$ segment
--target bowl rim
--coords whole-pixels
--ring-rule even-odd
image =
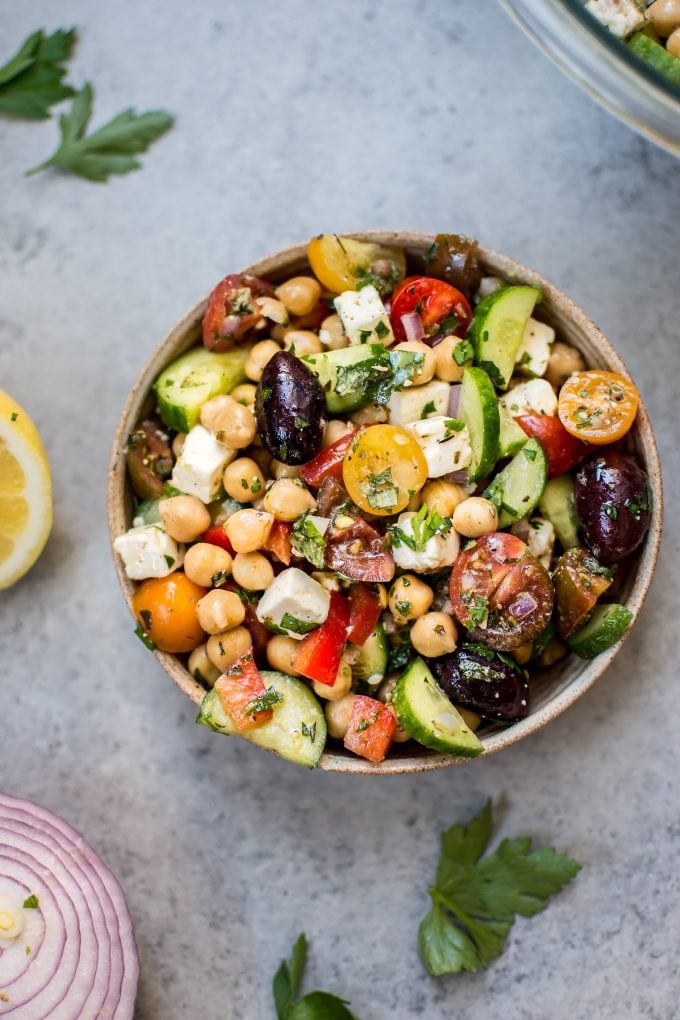
[[[125,510],[126,481],[125,446],[153,380],[163,366],[163,355],[170,346],[196,335],[209,298],[209,293],[192,305],[154,348],[132,384],[116,426],[109,466],[107,501],[109,539],[116,572],[126,603],[132,615],[132,597],[136,584],[125,575],[121,559],[113,549],[113,540],[126,529]],[[653,429],[644,403],[641,397],[635,427],[643,461],[654,495],[650,526],[640,552],[626,604],[633,613],[634,627],[651,585],[658,556],[663,521],[663,488],[658,452]],[[585,693],[607,669],[632,630],[632,625],[624,636],[610,649],[593,659],[583,661],[582,671],[544,705],[525,719],[480,737],[484,750],[481,759],[515,744],[559,716]],[[600,350],[609,368],[631,379],[627,366],[611,343],[582,309],[557,287],[534,271],[505,255],[479,245],[480,258],[485,267],[513,282],[521,282],[540,287],[544,298],[567,313],[572,324]],[[430,771],[468,763],[476,759],[451,756],[422,748],[416,755],[385,758],[379,765],[341,751],[324,751],[317,768],[327,771],[366,775],[392,775]],[[361,240],[402,247],[411,253],[422,253],[434,242],[434,233],[403,230],[363,230],[342,234]],[[165,671],[188,698],[199,705],[206,692],[175,655],[157,650],[152,653]],[[280,274],[283,266],[305,262],[307,241],[282,249],[255,262],[242,272],[264,276]]]

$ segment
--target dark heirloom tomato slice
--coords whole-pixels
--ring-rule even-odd
[[[247,274],[230,274],[218,283],[211,294],[206,312],[203,319],[202,333],[204,346],[210,350],[223,353],[244,337],[247,332],[264,321],[264,317],[254,303],[254,298],[273,295],[273,288],[268,282]]]
[[[390,320],[395,338],[398,343],[407,339],[406,332],[402,322],[402,316],[414,312],[418,314],[425,331],[425,338],[432,336],[444,328],[447,333],[462,337],[465,336],[472,317],[471,308],[463,294],[453,286],[440,280],[425,276],[415,276],[405,279],[395,289],[392,297]],[[451,319],[450,327],[445,320]]]
[[[171,474],[173,467],[173,459],[169,444],[169,438],[159,421],[151,419],[144,419],[129,436],[127,447],[127,463],[131,484],[137,496],[143,500],[152,500],[161,497],[163,493],[163,480]]]
[[[392,554],[384,548],[384,538],[361,517],[352,517],[353,523],[348,527],[336,530],[332,521],[327,540],[325,558],[326,566],[353,580],[388,583],[393,578],[395,567]]]
[[[556,595],[558,631],[563,638],[567,638],[578,630],[586,621],[599,598],[612,584],[612,572],[601,565],[591,553],[579,548],[573,548],[564,553],[558,562],[553,575]]]
[[[347,635],[349,640],[358,645],[363,645],[375,629],[381,614],[380,601],[376,591],[363,583],[356,583],[350,589],[348,595],[350,610],[350,621]]]
[[[515,536],[499,532],[483,536],[470,548],[460,554],[452,568],[450,584],[450,596],[454,613],[473,640],[482,642],[495,650],[510,651],[533,639],[545,628],[551,617],[554,599],[554,590],[547,571],[521,540]]]
[[[554,478],[564,474],[581,461],[593,448],[568,432],[564,427],[558,417],[538,414],[526,414],[514,418],[527,435],[538,439],[548,460],[548,478]]]

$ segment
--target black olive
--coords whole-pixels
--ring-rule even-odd
[[[509,722],[527,717],[529,710],[529,688],[524,672],[510,656],[496,652],[480,644],[464,644],[453,652],[431,661],[431,668],[440,685],[453,704],[462,706],[493,720]]]
[[[641,544],[649,527],[651,516],[652,496],[647,478],[632,455],[613,450],[608,450],[590,457],[577,472],[574,492],[576,512],[587,545],[600,562],[608,566],[616,563],[631,553]]]
[[[289,465],[300,465],[312,459],[321,450],[325,420],[325,396],[317,376],[293,354],[279,351],[266,365],[257,390],[255,408],[259,434],[264,446],[275,459]]]

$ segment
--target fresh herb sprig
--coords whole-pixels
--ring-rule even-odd
[[[307,957],[308,944],[305,934],[301,933],[294,944],[290,960],[283,960],[273,979],[273,994],[276,1011],[277,1020],[357,1020],[347,1007],[348,1003],[333,994],[322,991],[313,991],[296,1000]]]
[[[397,525],[388,525],[388,530],[391,535],[393,546],[397,548],[404,544],[414,552],[421,552],[433,536],[438,535],[446,536],[451,529],[451,519],[442,517],[435,509],[430,510],[425,503],[416,514],[408,520],[411,533]]]
[[[26,120],[44,120],[50,117],[50,107],[74,95],[74,89],[62,82],[67,72],[65,64],[72,54],[77,38],[75,28],[68,30],[57,30],[48,36],[42,29],[32,33],[21,45],[17,52],[0,70],[0,113]]]
[[[482,811],[465,825],[456,824],[441,834],[441,853],[434,884],[428,890],[433,905],[419,927],[419,948],[427,971],[432,975],[478,970],[499,956],[517,915],[529,917],[544,909],[551,895],[558,893],[580,871],[580,864],[550,847],[532,849],[530,837],[504,839],[494,851],[484,856],[492,833],[492,805],[488,800]]]

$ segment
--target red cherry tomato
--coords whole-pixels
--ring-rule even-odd
[[[537,438],[541,445],[548,461],[548,478],[555,478],[565,473],[581,461],[589,452],[589,445],[568,432],[564,427],[558,417],[538,414],[519,415],[515,419],[528,436]]]
[[[290,566],[291,556],[291,545],[290,538],[293,528],[291,523],[279,520],[275,520],[264,546],[265,550],[272,553],[286,566]]]
[[[351,586],[348,596],[350,609],[350,621],[347,636],[349,640],[360,646],[364,644],[375,629],[381,613],[380,601],[375,590],[362,583],[358,583]]]
[[[273,294],[273,288],[269,283],[256,277],[245,274],[230,274],[218,283],[211,294],[206,312],[203,319],[202,332],[204,346],[210,350],[221,352],[228,350],[250,330],[264,321],[264,317],[254,302],[255,298]]]
[[[344,740],[344,745],[347,749],[376,763],[381,762],[385,758],[393,739],[397,723],[395,712],[392,708],[368,696],[357,695],[354,700],[349,724]]]
[[[307,484],[318,488],[325,478],[335,478],[341,482],[343,477],[343,461],[351,440],[358,430],[356,429],[337,440],[330,446],[322,451],[300,469],[300,475]]]
[[[225,711],[229,716],[239,732],[244,732],[272,719],[273,713],[271,709],[257,709],[257,699],[261,698],[266,692],[265,684],[254,662],[252,654],[248,653],[236,661],[216,682],[214,688]]]
[[[498,651],[510,651],[535,638],[548,624],[553,610],[554,590],[548,572],[520,539],[510,534],[498,532],[483,536],[471,547],[460,554],[451,570],[450,597],[454,613],[463,626],[468,629],[470,638]]]
[[[213,525],[200,535],[198,541],[215,545],[223,549],[233,556],[235,555],[235,551],[222,525]]]
[[[461,337],[465,336],[472,317],[472,312],[469,304],[461,292],[449,284],[434,278],[423,276],[407,277],[395,288],[392,299],[390,317],[393,332],[397,343],[406,340],[407,336],[401,320],[403,315],[416,312],[419,316],[427,337],[433,336],[445,326],[446,332]],[[453,316],[457,322],[450,321],[454,328],[449,328],[445,321]]]
[[[316,682],[330,686],[335,684],[342,655],[346,644],[349,621],[349,606],[347,600],[337,592],[332,592],[330,598],[330,607],[327,619],[319,629],[313,631],[301,641],[294,663],[295,669],[304,676]]]

